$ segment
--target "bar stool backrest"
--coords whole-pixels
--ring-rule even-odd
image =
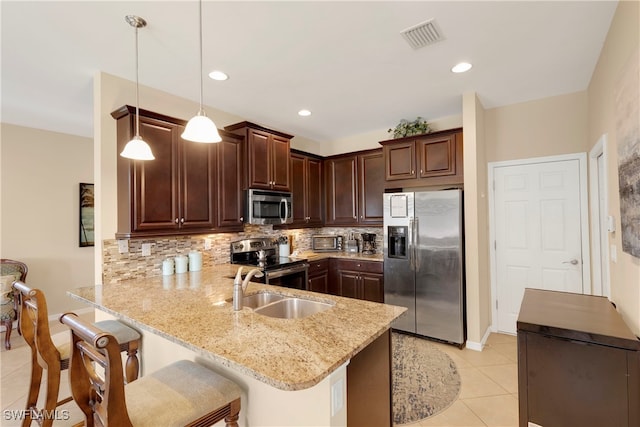
[[[60,317],[60,321],[71,329],[72,338],[71,357],[69,371],[72,396],[85,415],[87,422],[87,427],[100,426],[132,427],[132,424],[127,412],[124,389],[125,385],[119,344],[113,335],[98,329],[92,325],[84,322],[75,313],[67,313]]]

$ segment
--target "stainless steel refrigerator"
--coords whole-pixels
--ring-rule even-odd
[[[385,303],[407,307],[407,313],[395,321],[392,328],[464,346],[466,338],[464,268],[464,251],[462,190],[452,190],[388,193],[384,194],[384,275]]]

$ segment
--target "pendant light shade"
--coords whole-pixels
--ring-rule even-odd
[[[199,44],[200,50],[199,55],[200,63],[200,107],[197,115],[190,119],[186,126],[184,131],[181,135],[183,139],[195,142],[204,143],[216,143],[222,140],[219,134],[216,126],[213,121],[206,116],[203,107],[203,70],[202,59],[203,55],[202,36],[202,0],[199,0]]]
[[[201,109],[198,114],[189,120],[182,135],[182,138],[190,141],[202,143],[213,143],[220,142],[221,138],[214,122],[206,116],[205,112]]]
[[[139,135],[135,135],[134,138],[127,143],[124,148],[120,155],[124,157],[136,160],[154,160],[155,158],[151,151],[150,147]]]
[[[120,156],[136,160],[153,160],[155,159],[149,146],[141,137],[139,133],[139,90],[138,67],[138,28],[146,27],[146,22],[143,18],[133,15],[128,15],[124,18],[129,24],[135,28],[136,79],[136,132],[134,137],[125,146]]]

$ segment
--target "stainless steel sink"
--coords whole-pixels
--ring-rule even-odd
[[[316,301],[300,298],[287,297],[278,301],[264,305],[255,309],[255,313],[270,317],[288,319],[293,319],[302,318],[327,310],[333,306],[334,304]]]
[[[243,297],[243,306],[253,309],[281,300],[287,297],[279,294],[268,292],[262,292]]]

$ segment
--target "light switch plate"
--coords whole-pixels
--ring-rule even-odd
[[[204,249],[206,250],[210,250],[212,247],[212,239],[206,238],[204,240]]]
[[[127,253],[129,252],[128,240],[118,240],[118,249],[120,254]]]

